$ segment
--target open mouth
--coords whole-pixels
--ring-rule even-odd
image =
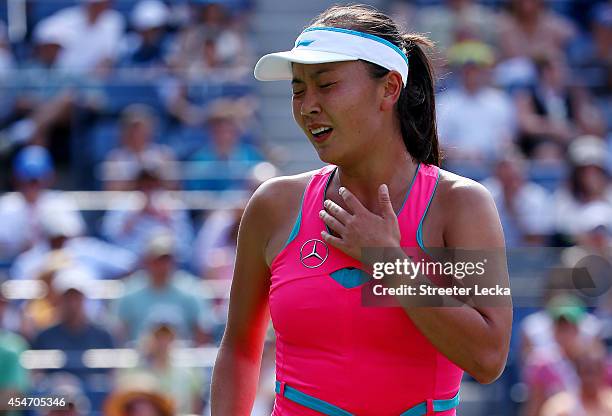
[[[317,142],[321,142],[327,139],[331,134],[333,130],[333,128],[329,127],[319,127],[321,128],[312,129],[311,132],[315,141]]]

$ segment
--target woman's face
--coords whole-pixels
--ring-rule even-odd
[[[383,83],[372,78],[362,62],[350,61],[346,62],[319,64],[293,64],[292,99],[294,119],[313,145],[322,161],[335,164],[339,162],[350,163],[368,152],[374,142],[375,135],[383,126],[383,117],[380,109],[381,93],[384,89]]]

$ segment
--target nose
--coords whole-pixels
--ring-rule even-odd
[[[312,91],[306,90],[303,96],[300,108],[300,113],[302,116],[306,116],[320,114],[321,110],[319,102],[317,95]]]

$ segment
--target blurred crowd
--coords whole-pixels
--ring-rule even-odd
[[[199,414],[206,410],[211,360],[205,348],[218,345],[224,326],[238,227],[245,201],[261,181],[277,174],[269,143],[259,136],[258,107],[251,72],[258,51],[253,40],[253,4],[246,0],[29,0],[10,12],[0,4],[0,279],[0,396],[31,392],[69,396],[71,408],[48,414],[129,416]],[[519,253],[519,262],[538,257],[526,275],[536,281],[532,305],[517,308],[509,368],[500,382],[504,396],[485,414],[540,416],[612,415],[612,182],[612,3],[601,0],[515,0],[488,2],[465,0],[386,2],[387,10],[410,30],[427,33],[436,42],[435,63],[438,76],[437,123],[447,169],[481,181],[492,193],[500,214],[508,248]],[[273,338],[264,352],[262,386],[254,414],[269,415],[274,375]],[[544,247],[559,247],[553,262]]]

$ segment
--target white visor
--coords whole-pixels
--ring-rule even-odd
[[[312,64],[361,60],[374,63],[387,69],[396,71],[401,74],[404,85],[406,85],[408,74],[408,60],[404,53],[395,45],[380,37],[361,32],[346,29],[330,27],[314,27],[306,29],[297,39],[294,47],[291,51],[273,53],[263,56],[257,63],[254,70],[255,78],[262,81],[289,80],[293,79],[291,63]]]

